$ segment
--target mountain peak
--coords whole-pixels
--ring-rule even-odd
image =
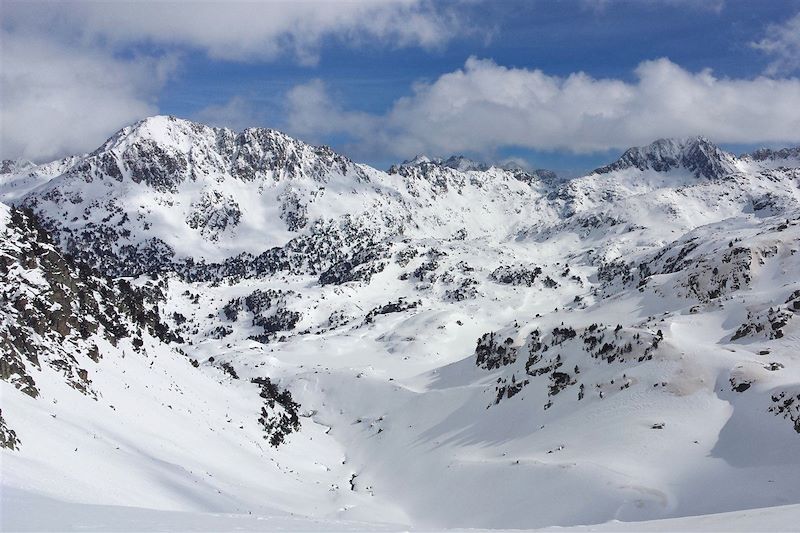
[[[430,157],[423,154],[419,154],[410,160],[405,160],[399,165],[393,165],[392,168],[396,170],[399,167],[421,167],[430,165],[445,168],[450,168],[461,172],[474,171],[485,171],[493,167],[493,165],[470,159],[462,155],[453,155],[445,159],[444,158]],[[394,171],[390,170],[390,173]]]
[[[90,155],[96,155],[116,148],[120,149],[143,142],[152,143],[165,147],[186,150],[201,136],[216,137],[218,132],[228,132],[230,136],[235,135],[229,130],[215,128],[202,124],[173,116],[163,115],[157,115],[142,119],[131,125],[123,128],[118,131],[108,139]]]
[[[16,159],[3,159],[0,163],[0,174],[6,174],[23,172],[36,166],[35,164],[28,160],[22,159],[14,160]]]
[[[216,129],[211,126],[170,115],[155,115],[143,119],[122,130],[129,134],[133,134],[154,137],[174,136],[176,133],[190,131],[201,131],[207,129],[211,130]]]
[[[620,158],[612,164],[596,169],[594,173],[601,174],[631,168],[661,172],[682,168],[689,170],[697,176],[711,179],[721,177],[735,170],[734,163],[735,157],[719,148],[713,143],[703,136],[680,139],[671,138],[659,139],[646,146],[636,147],[626,150]]]
[[[462,155],[454,155],[443,161],[441,165],[461,171],[485,171],[492,167],[492,165],[470,159]]]
[[[441,160],[437,158],[432,158],[424,154],[418,154],[410,160],[406,160],[401,163],[401,165],[406,166],[415,166],[436,161],[437,162]]]
[[[793,159],[800,160],[800,146],[777,149],[762,148],[741,156],[743,158],[748,158],[757,161],[769,161],[788,160]]]
[[[227,128],[215,127],[170,115],[155,115],[143,119],[118,131],[92,154],[96,154],[120,146],[127,146],[141,142],[154,143],[164,148],[173,148],[187,153],[197,142],[214,144],[220,142],[224,144],[235,142],[239,144],[266,144],[272,146],[293,144],[299,146],[311,146],[275,129],[256,127],[247,128],[239,132]],[[319,147],[323,151],[330,151],[325,147]]]

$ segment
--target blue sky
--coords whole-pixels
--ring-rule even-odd
[[[150,113],[170,114],[238,128],[252,125],[278,128],[312,142],[326,143],[357,160],[383,167],[419,152],[442,156],[457,152],[492,161],[519,159],[521,163],[574,175],[609,161],[627,146],[666,136],[703,134],[737,152],[763,145],[800,143],[798,59],[800,52],[800,0],[682,0],[466,1],[436,2],[409,0],[404,2],[314,3],[259,2],[246,4],[207,4],[202,11],[189,4],[119,4],[111,8],[89,3],[3,3],[4,60],[3,123],[20,124],[16,134],[3,133],[3,157],[47,158],[97,146],[109,132]],[[43,139],[29,123],[52,121],[53,139]],[[68,75],[37,74],[56,62]],[[71,139],[56,134],[72,121]],[[90,117],[93,102],[107,119]],[[24,97],[35,88],[39,102]],[[21,70],[31,87],[20,86]],[[494,96],[493,83],[505,95]]]

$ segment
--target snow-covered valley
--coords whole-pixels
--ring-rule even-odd
[[[235,132],[159,115],[123,129],[94,152],[43,165],[4,161],[0,178],[0,348],[3,529],[48,528],[38,509],[68,517],[63,529],[498,529],[598,525],[599,529],[794,529],[800,521],[800,148],[730,155],[703,138],[658,141],[626,152],[619,160],[577,179],[561,180],[550,172],[488,166],[459,158],[417,158],[383,172],[269,129]]]

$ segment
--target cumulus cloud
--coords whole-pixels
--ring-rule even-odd
[[[750,45],[774,58],[766,70],[767,74],[772,75],[789,73],[800,70],[800,12],[782,24],[774,24],[768,26],[762,39]]]
[[[491,153],[502,147],[520,147],[549,150],[563,149],[581,153],[628,147],[668,136],[681,137],[701,134],[721,143],[800,142],[800,79],[740,79],[718,78],[709,70],[690,72],[666,59],[643,62],[635,69],[635,82],[612,79],[598,79],[581,72],[565,77],[550,76],[539,70],[508,68],[491,61],[471,57],[463,68],[443,75],[434,81],[415,85],[412,95],[397,100],[385,115],[372,115],[344,110],[331,101],[322,83],[317,82],[296,88],[287,101],[288,127],[299,134],[321,131],[350,135],[354,140],[352,148],[360,153],[376,153],[404,157],[423,152],[443,154],[458,152]]]
[[[2,67],[0,71],[0,124],[0,150],[4,158],[25,158],[37,161],[52,159],[70,153],[79,153],[93,149],[117,129],[143,117],[157,112],[155,97],[175,65],[174,57],[120,59],[107,52],[91,48],[58,44],[44,38],[4,30],[0,36],[2,43]]]
[[[295,134],[310,139],[315,140],[324,135],[337,133],[344,134],[355,140],[360,140],[368,137],[373,133],[378,133],[386,123],[382,117],[356,111],[348,111],[343,108],[331,98],[323,81],[317,79],[294,87],[287,93],[287,127]]]
[[[314,64],[321,50],[332,38],[348,45],[436,48],[463,29],[454,5],[438,6],[427,0],[275,1],[188,2],[184,1],[98,2],[94,1],[50,2],[3,0],[1,7],[2,67],[0,71],[2,86],[2,156],[40,161],[96,147],[113,131],[145,116],[158,113],[157,97],[169,73],[176,69],[179,55],[188,50],[198,50],[215,59],[246,61],[268,61],[290,56],[303,64]],[[235,127],[256,125],[265,114],[239,98],[225,104],[210,106],[196,113],[196,118]]]
[[[236,1],[224,2],[194,2],[176,0],[155,2],[103,2],[11,3],[7,15],[15,23],[45,27],[80,33],[83,37],[121,45],[146,41],[163,46],[178,45],[204,50],[211,58],[231,60],[269,60],[290,53],[303,63],[314,64],[326,38],[334,38],[351,45],[384,43],[396,47],[417,46],[428,48],[437,47],[462,30],[457,10],[435,5],[427,0],[355,0],[343,2],[330,0],[303,1],[291,0]]]
[[[261,126],[268,121],[268,114],[265,109],[260,108],[243,96],[238,95],[231,98],[226,102],[221,104],[212,104],[201,109],[192,116],[193,120],[212,126],[225,127],[240,131],[246,128]]]

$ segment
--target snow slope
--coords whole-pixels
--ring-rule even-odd
[[[51,529],[53,522],[34,520],[37,508],[51,509],[74,527],[209,529],[540,528],[600,524],[609,529],[734,529],[760,523],[767,529],[793,529],[800,500],[800,166],[796,148],[734,157],[704,139],[666,140],[627,151],[618,161],[580,178],[561,182],[549,173],[497,168],[459,158],[442,160],[420,157],[382,172],[268,129],[232,132],[168,117],[154,117],[122,130],[92,154],[75,158],[56,176],[25,167],[27,175],[46,176],[25,194],[2,197],[31,211],[3,209],[4,260],[0,338],[3,355],[2,389],[3,488],[17,509],[9,523],[20,529]],[[110,316],[121,317],[127,334],[109,336]],[[77,293],[67,326],[58,312]],[[35,382],[38,395],[23,394],[25,375]],[[22,179],[15,169],[3,175],[6,184]],[[24,338],[36,339],[33,349],[19,350]]]
[[[252,531],[397,531],[397,527],[383,524],[310,519],[296,516],[269,516],[158,511],[150,509],[65,503],[12,490],[2,495],[4,508],[8,510],[2,521],[3,529],[9,531],[39,531],[48,530],[71,531],[221,531],[225,530]],[[570,528],[569,531],[722,531],[730,532],[779,531],[800,519],[800,505],[783,506],[702,516],[652,521],[626,522],[613,521],[602,525]],[[552,527],[537,531],[565,531],[564,528]]]

